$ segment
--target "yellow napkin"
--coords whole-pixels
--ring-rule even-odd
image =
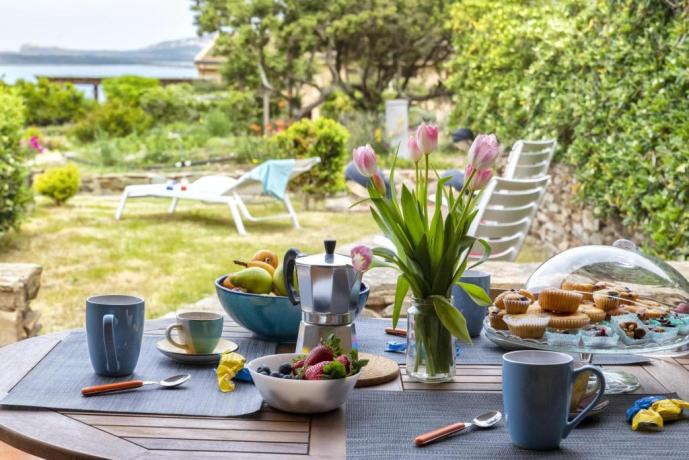
[[[222,354],[217,370],[217,378],[219,389],[223,392],[232,392],[235,388],[235,384],[232,380],[236,375],[244,366],[246,360],[242,355],[233,352],[233,353]]]

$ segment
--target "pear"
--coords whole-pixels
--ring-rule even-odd
[[[230,275],[230,281],[233,285],[247,290],[247,292],[257,294],[267,294],[271,292],[273,285],[273,279],[267,271],[258,267],[250,267]]]
[[[273,278],[273,291],[276,295],[281,296],[286,296],[288,295],[286,286],[285,279],[283,272],[283,267],[279,266],[275,271]]]

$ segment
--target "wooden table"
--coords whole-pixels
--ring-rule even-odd
[[[234,459],[287,458],[327,458],[340,459],[345,457],[344,409],[314,416],[286,414],[264,407],[259,413],[241,417],[199,417],[169,416],[0,408],[0,440],[32,454],[52,459],[67,458],[189,458],[192,453],[194,458],[230,457]],[[501,388],[501,367],[497,365],[465,365],[459,364],[453,383],[433,385],[411,382],[402,366],[400,379],[387,384],[362,390],[373,391],[380,389],[402,391],[422,390],[468,392],[499,392]],[[29,339],[0,349],[0,361],[3,370],[0,374],[0,398],[8,391],[68,333],[61,333]],[[619,367],[638,376],[641,383],[638,393],[676,392],[684,399],[689,399],[689,358],[664,358],[645,365]],[[162,335],[165,327],[174,320],[147,321],[147,333]],[[249,332],[228,320],[225,335],[229,337],[250,337]]]

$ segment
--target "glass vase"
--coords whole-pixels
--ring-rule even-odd
[[[433,306],[432,299],[412,299],[412,304],[407,313],[407,336],[406,367],[408,376],[414,381],[426,383],[438,383],[451,381],[455,373],[455,340],[451,333],[447,330],[438,317]]]

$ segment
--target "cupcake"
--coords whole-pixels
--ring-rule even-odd
[[[536,296],[531,292],[527,290],[523,289],[519,289],[518,292],[521,295],[526,297],[530,299],[531,303],[535,302],[536,300]]]
[[[593,299],[596,306],[603,311],[607,311],[617,309],[620,305],[620,293],[614,290],[601,290],[593,294]]]
[[[592,305],[586,304],[580,306],[577,311],[578,312],[587,315],[592,323],[596,323],[605,320],[607,314],[603,310],[596,307]]]
[[[489,320],[491,327],[497,330],[506,330],[508,329],[507,325],[503,319],[505,315],[505,311],[495,307],[491,307],[489,310]]]
[[[538,303],[532,303],[527,309],[527,313],[532,314],[540,314],[544,313],[543,311]]]
[[[548,324],[548,317],[544,315],[519,314],[521,315],[505,315],[503,319],[511,333],[521,338],[529,338],[538,339],[543,337],[546,328]]]
[[[539,295],[539,303],[542,309],[548,311],[556,313],[567,314],[575,313],[583,298],[582,294],[576,292],[558,289],[547,288],[542,290]]]
[[[525,314],[531,302],[529,298],[525,296],[518,294],[513,294],[511,293],[503,297],[503,303],[507,314]]]
[[[630,305],[635,304],[638,299],[638,295],[629,288],[625,287],[619,291],[620,295],[621,303],[625,305]]]
[[[568,315],[548,314],[549,322],[548,327],[553,329],[562,330],[568,330],[581,328],[589,324],[590,320],[586,314],[577,312],[573,314]]]
[[[500,309],[504,309],[505,308],[504,303],[504,297],[511,294],[518,294],[518,291],[515,289],[511,289],[507,291],[504,291],[497,296],[494,301],[494,305],[498,308]]]
[[[594,290],[594,285],[590,283],[577,282],[569,279],[563,281],[561,288],[568,291],[574,291],[582,294],[584,300],[592,300],[592,293]]]

